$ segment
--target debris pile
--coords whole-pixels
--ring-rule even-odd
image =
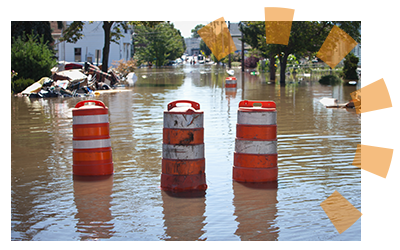
[[[327,108],[342,108],[351,109],[355,107],[354,105],[354,101],[352,100],[351,100],[347,103],[345,103],[339,104],[337,99],[333,98],[329,98],[325,97],[320,100],[320,102]]]
[[[27,96],[31,98],[58,97],[70,97],[93,96],[95,90],[109,90],[116,86],[120,81],[117,75],[111,70],[107,73],[103,72],[100,68],[88,62],[85,62],[84,66],[77,64],[62,64],[52,69],[52,77],[44,77],[30,86],[16,96]]]

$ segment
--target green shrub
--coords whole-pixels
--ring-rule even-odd
[[[333,85],[341,83],[341,79],[338,76],[334,75],[325,75],[327,76],[322,76],[320,80],[319,81],[320,84],[325,85]]]
[[[349,53],[345,58],[343,70],[343,75],[344,79],[349,80],[358,80],[357,67],[358,61],[359,63],[359,58],[352,53]]]
[[[241,66],[241,62],[237,62],[233,61],[235,62],[231,62],[231,66],[234,67],[240,67]]]
[[[19,78],[19,79],[12,81],[11,86],[11,90],[13,94],[19,93],[26,89],[28,86],[32,85],[35,81],[33,79],[29,79]]]
[[[39,38],[33,35],[27,35],[26,38],[24,33],[23,37],[18,37],[18,39],[13,39],[11,50],[11,68],[17,72],[18,72],[18,76],[15,78],[23,78],[27,79],[29,78],[37,81],[43,77],[49,77],[51,74],[51,68],[55,66],[57,63],[53,53],[48,47],[44,41],[44,37]]]
[[[257,66],[256,68],[258,72],[267,72],[268,68],[268,61],[261,60],[257,62]]]

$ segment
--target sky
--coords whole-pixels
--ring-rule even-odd
[[[191,37],[191,31],[196,25],[201,24],[206,25],[212,21],[171,21],[174,25],[175,28],[181,31],[181,35],[185,38]]]
[[[201,24],[206,25],[213,21],[213,20],[209,21],[171,21],[174,25],[175,28],[181,31],[181,35],[185,38],[191,37],[191,31],[196,25]],[[231,21],[231,23],[237,23],[240,21]],[[224,20],[227,21],[229,20]]]

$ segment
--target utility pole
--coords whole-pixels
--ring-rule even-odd
[[[241,69],[243,73],[244,71],[244,43],[243,39],[244,41],[243,37],[244,39],[243,34],[243,32],[241,32],[241,62],[242,60],[241,65]]]
[[[231,69],[231,53],[229,53],[228,70],[229,69]],[[230,34],[230,21],[228,21],[228,30]],[[229,50],[231,45],[230,42],[230,40],[232,39],[229,39]]]

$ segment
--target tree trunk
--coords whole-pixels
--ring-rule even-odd
[[[269,58],[270,70],[270,81],[271,83],[275,83],[276,79],[276,75],[275,60],[275,54],[271,54]]]
[[[289,54],[287,53],[286,53],[282,56],[284,57],[280,56],[280,84],[281,86],[285,86],[285,76],[287,64],[287,59]]]
[[[111,29],[113,22],[105,21],[103,23],[104,35],[105,35],[103,51],[102,64],[102,70],[103,72],[107,72],[108,70],[108,62],[110,49],[111,37]]]

